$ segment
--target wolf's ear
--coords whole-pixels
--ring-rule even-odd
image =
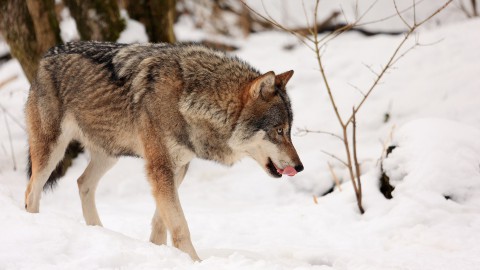
[[[278,75],[276,75],[275,80],[275,86],[280,87],[278,88],[283,89],[292,76],[293,76],[294,72],[295,71],[291,70],[289,71],[288,71]]]
[[[250,85],[249,90],[248,90],[251,98],[255,99],[259,97],[263,98],[264,100],[268,100],[270,97],[274,95],[275,91],[275,75],[273,71],[270,71],[256,78]]]

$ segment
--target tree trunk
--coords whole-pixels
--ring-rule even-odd
[[[56,17],[55,10],[55,4],[54,0],[46,0],[42,1],[34,0],[27,0],[26,2],[30,16],[32,19],[36,38],[37,42],[37,51],[42,55],[50,48],[57,44],[62,43],[60,35],[60,31],[59,24]]]
[[[0,29],[4,37],[10,48],[11,54],[19,61],[26,76],[31,83],[34,80],[40,59],[47,50],[57,44],[62,43],[59,26],[55,13],[55,5],[54,0],[7,0],[0,0]],[[63,176],[72,162],[73,158],[81,152],[81,148],[78,143],[71,143],[67,149],[65,158],[60,163],[52,174],[57,178]]]
[[[116,0],[64,0],[64,2],[69,9],[72,17],[75,19],[78,31],[82,40],[114,41],[116,41],[125,27],[125,22],[120,16],[119,8]]]
[[[477,17],[478,15],[477,7],[477,3],[476,0],[471,0],[472,9],[473,11],[472,13],[474,17]]]
[[[60,36],[60,31],[54,11],[54,0],[35,1],[33,0],[11,0],[9,1],[0,1],[0,28],[9,47],[13,56],[19,61],[26,76],[30,82],[34,79],[39,62],[43,54],[51,47],[62,42]]]
[[[176,40],[173,29],[176,7],[176,0],[141,0],[137,1],[133,0],[128,0],[126,3],[126,8],[131,18],[140,21],[145,27],[150,42],[165,42],[174,43]]]
[[[23,0],[12,0],[10,1],[0,1],[0,28],[6,41],[10,47],[11,53],[20,63],[25,74],[30,82],[34,79],[40,56],[37,50],[37,42],[35,36],[34,26],[25,1]]]

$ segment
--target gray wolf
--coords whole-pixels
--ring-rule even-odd
[[[280,177],[284,174],[294,175],[304,169],[291,140],[292,110],[285,86],[292,76],[293,70],[275,76],[273,71],[262,74],[238,58],[194,44],[125,44],[94,42],[75,42],[51,48],[41,60],[36,78],[32,84],[26,106],[26,120],[28,128],[29,157],[31,161],[31,176],[25,195],[25,207],[28,212],[37,213],[42,190],[47,182],[56,181],[49,176],[62,159],[69,143],[74,140],[78,141],[90,152],[91,160],[78,182],[84,218],[88,225],[102,225],[96,209],[94,197],[98,181],[116,162],[120,156],[137,156],[145,159],[147,174],[156,204],[156,210],[152,222],[151,243],[166,244],[166,229],[170,231],[174,246],[187,253],[195,260],[200,260],[190,240],[190,233],[181,207],[177,190],[187,171],[189,163],[195,157],[229,165],[247,156],[253,158],[272,177]]]

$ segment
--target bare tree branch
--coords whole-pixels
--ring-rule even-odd
[[[370,66],[365,65],[375,76],[373,83],[364,91],[352,85],[358,91],[362,94],[362,98],[358,105],[352,108],[352,113],[346,121],[341,117],[336,100],[325,69],[323,58],[324,49],[327,43],[336,38],[347,31],[357,27],[366,14],[371,10],[378,0],[375,1],[364,13],[357,17],[353,23],[349,23],[319,38],[319,33],[318,14],[320,0],[316,0],[313,15],[314,22],[310,31],[303,31],[302,34],[286,28],[274,20],[266,11],[268,18],[259,14],[250,8],[250,10],[269,22],[276,27],[290,33],[301,40],[310,49],[314,51],[322,80],[328,94],[329,100],[342,131],[342,135],[338,135],[330,132],[318,131],[313,131],[306,129],[299,129],[299,132],[308,133],[317,133],[330,135],[342,141],[345,149],[346,162],[335,155],[322,150],[321,152],[337,160],[347,168],[353,187],[356,197],[359,211],[363,214],[364,210],[362,204],[362,190],[360,164],[357,155],[357,127],[356,116],[358,112],[375,88],[379,85],[382,78],[395,64],[401,58],[420,44],[417,39],[414,45],[405,50],[402,50],[407,41],[415,31],[419,27],[441,11],[454,0],[448,0],[445,4],[423,20],[418,23],[416,17],[416,5],[424,0],[413,2],[413,5],[407,9],[399,10],[394,0],[396,14],[403,22],[407,26],[408,30],[395,48],[385,65],[381,67],[379,72],[375,72]],[[414,16],[414,20],[413,25],[408,24],[402,15],[403,12],[413,8]],[[348,135],[348,130],[350,123],[352,126],[352,142],[350,143]],[[312,37],[306,37],[309,32]],[[391,16],[381,20],[385,20],[391,18]],[[332,172],[330,163],[329,167]]]
[[[360,166],[358,161],[357,154],[357,150],[356,141],[357,143],[356,134],[356,119],[355,108],[352,109],[353,113],[353,119],[352,123],[353,131],[352,139],[353,145],[353,155],[355,168],[357,179],[359,202],[363,201],[362,200],[362,194],[361,175]],[[360,203],[359,208],[362,213],[363,209],[362,205]]]
[[[344,161],[336,156],[330,153],[323,150],[321,150],[321,152],[335,159],[341,163],[345,166],[348,167],[348,164]]]
[[[397,60],[397,56],[404,45],[414,31],[423,24],[444,9],[454,0],[448,0],[446,3],[430,15],[425,19],[411,27],[394,51],[387,63],[369,88],[361,102],[357,105],[354,113],[357,113],[371,93],[383,77],[386,72],[390,69]],[[351,122],[353,118],[353,113],[345,123],[347,126]],[[343,121],[342,124],[343,127]]]

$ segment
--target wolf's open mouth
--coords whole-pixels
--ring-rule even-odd
[[[270,173],[273,177],[280,178],[282,177],[282,174],[278,172],[278,170],[277,168],[270,158],[269,158],[266,166],[268,169]]]
[[[278,178],[282,176],[284,174],[290,176],[294,176],[297,174],[297,170],[291,166],[286,166],[286,167],[282,169],[275,165],[271,159],[269,157],[268,161],[269,161],[267,165],[266,165],[270,172],[273,176]]]

